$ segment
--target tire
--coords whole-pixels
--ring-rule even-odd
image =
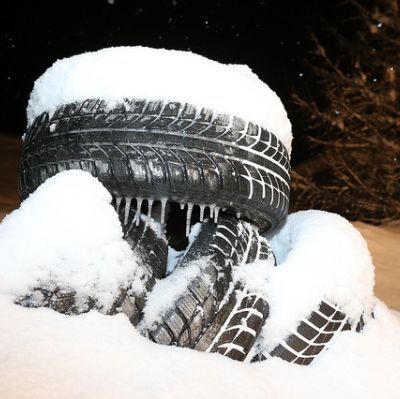
[[[100,180],[114,197],[134,198],[138,197],[153,200],[167,199],[174,202],[208,206],[216,209],[226,209],[228,213],[240,215],[264,230],[273,228],[286,217],[289,201],[289,158],[286,148],[273,134],[260,127],[231,115],[217,114],[208,109],[196,109],[193,105],[168,102],[127,99],[110,109],[106,101],[90,99],[85,101],[60,106],[52,116],[45,112],[37,117],[26,135],[21,167],[20,187],[21,197],[25,198],[50,176],[67,169],[81,169],[89,172]]]
[[[252,361],[262,361],[272,357],[278,357],[288,362],[303,365],[309,365],[321,355],[324,351],[328,349],[329,344],[333,337],[342,331],[353,330],[360,332],[364,326],[364,320],[362,315],[357,323],[351,323],[346,314],[341,311],[339,307],[325,300],[320,303],[318,308],[313,311],[303,320],[299,324],[295,332],[291,333],[276,346],[270,353],[258,352]]]
[[[164,278],[166,274],[168,251],[168,242],[164,236],[151,227],[151,223],[136,212],[136,210],[131,201],[124,199],[116,200],[114,199],[113,203],[119,216],[120,221],[123,227],[123,238],[129,243],[132,250],[140,265],[140,273],[139,278],[141,282],[142,290],[139,292],[129,289],[121,295],[122,301],[116,301],[115,312],[120,305],[122,312],[126,314],[133,325],[136,326],[142,318],[143,309],[145,305],[147,295],[153,288],[157,280]]]
[[[153,287],[157,279],[165,277],[168,247],[168,243],[164,237],[160,236],[152,229],[150,224],[140,219],[136,223],[135,210],[132,206],[127,207],[126,202],[122,201],[118,205],[114,203],[120,219],[124,233],[123,237],[130,245],[140,267],[136,277],[140,280],[142,289],[134,292],[133,288],[121,289],[120,293],[115,299],[112,307],[105,312],[95,299],[90,297],[84,298],[77,296],[76,292],[58,286],[51,282],[43,282],[29,293],[16,299],[15,303],[28,307],[47,307],[64,314],[71,315],[81,314],[94,309],[110,315],[122,311],[127,315],[132,324],[136,326],[141,318],[146,296]],[[130,286],[138,286],[132,282]]]
[[[261,259],[272,259],[273,255],[266,242],[251,225],[230,217],[222,216],[217,226],[209,221],[204,222],[199,235],[177,268],[188,268],[195,262],[200,263],[199,273],[189,284],[187,288],[170,307],[168,311],[162,315],[150,325],[140,325],[141,332],[155,342],[162,344],[193,348],[202,351],[217,352],[237,360],[243,360],[249,352],[268,314],[268,306],[265,300],[258,300],[257,295],[249,293],[244,287],[238,286],[238,290],[232,292],[231,288],[232,280],[232,268]],[[238,318],[247,317],[248,327],[246,331],[237,325]],[[237,348],[240,344],[240,351],[234,350],[224,350],[229,343],[232,347]],[[149,296],[158,296],[159,292],[156,286]],[[220,308],[223,302],[227,303]],[[251,328],[251,334],[247,334]]]
[[[249,292],[245,287],[238,285],[227,304],[219,311],[213,323],[218,331],[213,340],[206,351],[212,353],[218,353],[237,361],[245,361],[251,350],[269,314],[269,306],[265,298],[257,293]],[[195,349],[201,349],[202,341]],[[208,329],[212,331],[212,326]]]

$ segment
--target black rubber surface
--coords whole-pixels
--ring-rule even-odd
[[[82,169],[97,177],[115,197],[139,197],[160,200],[164,198],[178,202],[219,206],[234,214],[237,212],[263,229],[271,228],[281,222],[287,213],[289,201],[289,157],[283,144],[271,133],[255,125],[233,116],[218,114],[208,109],[197,109],[191,105],[169,102],[134,100],[126,100],[110,109],[105,101],[91,99],[84,101],[60,106],[52,116],[45,113],[36,118],[26,135],[22,163],[20,189],[23,199],[49,177],[61,171],[71,169]]]

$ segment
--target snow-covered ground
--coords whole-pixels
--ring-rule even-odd
[[[27,398],[182,398],[190,396],[198,398],[243,397],[304,398],[398,398],[400,388],[400,317],[372,295],[373,271],[368,251],[360,235],[343,218],[321,212],[305,212],[291,215],[285,227],[270,240],[280,263],[278,267],[255,265],[254,271],[266,280],[263,288],[271,306],[271,315],[263,332],[265,340],[274,340],[294,327],[298,318],[324,294],[339,303],[348,314],[356,317],[364,308],[368,313],[373,306],[375,319],[367,317],[367,325],[361,333],[350,331],[340,333],[332,340],[328,350],[309,366],[299,366],[274,358],[256,364],[240,363],[216,354],[201,353],[193,350],[155,345],[138,334],[125,315],[107,316],[96,311],[77,316],[66,316],[45,308],[29,309],[13,304],[13,298],[26,292],[40,282],[51,280],[75,290],[83,298],[88,295],[97,299],[106,309],[119,284],[133,278],[136,266],[131,254],[123,240],[117,218],[110,204],[110,196],[97,180],[82,172],[70,171],[52,178],[0,224],[0,312],[2,316],[0,327],[0,399]]]
[[[92,398],[205,398],[286,398],[397,398],[400,391],[400,321],[394,317],[384,305],[379,304],[375,311],[376,319],[371,321],[363,333],[343,332],[319,361],[307,367],[289,364],[279,359],[274,359],[258,364],[245,364],[233,361],[216,354],[207,354],[187,349],[159,346],[140,336],[123,315],[107,316],[94,312],[75,317],[64,316],[48,309],[27,309],[10,304],[9,299],[1,298],[0,309],[3,321],[0,331],[0,395],[1,399]]]

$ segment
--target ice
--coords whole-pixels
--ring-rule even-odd
[[[165,223],[166,207],[168,199],[166,198],[162,198],[161,201],[161,216],[160,220],[161,224],[163,224]]]
[[[186,203],[180,203],[180,208],[182,211],[185,207]]]
[[[199,204],[200,210],[200,222],[203,222],[204,218],[204,212],[206,205],[202,204],[200,206]]]
[[[191,221],[192,212],[193,208],[193,203],[188,203],[187,206],[186,224],[186,236],[188,237],[190,233]]]
[[[214,216],[214,213],[215,205],[213,204],[211,205],[209,205],[209,215],[212,220]]]
[[[139,226],[140,221],[141,209],[143,201],[143,198],[139,197],[137,197],[136,200],[137,203],[135,216],[134,219],[135,223],[136,221],[136,226]]]
[[[124,222],[125,226],[127,224],[129,217],[129,213],[130,211],[132,198],[131,197],[127,197],[125,200],[125,207]]]
[[[32,123],[35,117],[46,111],[52,113],[59,105],[96,98],[103,99],[113,104],[126,98],[134,98],[152,100],[166,100],[191,104],[199,108],[209,108],[217,112],[234,115],[263,127],[276,135],[290,152],[292,138],[290,121],[279,97],[246,66],[225,65],[190,52],[142,47],[141,46],[108,48],[94,52],[90,52],[56,61],[36,82],[30,98],[27,110],[28,124]]]
[[[148,212],[147,214],[148,218],[151,218],[152,208],[154,200],[153,199],[149,199],[147,200],[148,204]]]
[[[214,223],[217,223],[218,221],[220,207],[216,206],[214,212]]]

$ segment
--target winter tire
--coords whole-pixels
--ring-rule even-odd
[[[307,317],[300,321],[296,330],[284,339],[268,354],[260,352],[254,357],[252,361],[260,361],[265,360],[270,357],[278,357],[288,362],[303,365],[308,365],[327,349],[332,338],[340,332],[347,330],[354,330],[359,333],[364,327],[363,315],[357,323],[351,323],[346,314],[341,311],[339,307],[328,301],[324,300],[320,302],[318,309],[311,312]]]
[[[142,288],[139,292],[130,288],[121,290],[120,295],[115,299],[112,307],[106,313],[113,314],[121,311],[126,313],[132,324],[137,325],[141,317],[147,293],[152,289],[157,279],[161,279],[165,276],[168,245],[165,238],[157,234],[148,222],[140,218],[137,222],[135,217],[136,213],[134,209],[126,207],[126,201],[122,201],[116,206],[123,228],[124,238],[130,245],[138,261],[140,268],[136,277],[140,279]],[[48,307],[58,312],[70,315],[84,313],[93,309],[102,310],[93,298],[81,298],[74,292],[55,285],[50,282],[44,282],[28,294],[16,299],[15,302],[26,307]]]
[[[232,292],[232,269],[241,265],[263,259],[275,259],[265,239],[261,237],[252,225],[222,215],[217,225],[207,221],[203,223],[200,233],[177,268],[189,268],[193,263],[200,264],[198,275],[190,281],[187,288],[170,307],[168,311],[150,325],[141,325],[141,331],[156,343],[194,348],[203,351],[218,352],[236,360],[244,360],[251,348],[268,314],[268,306],[265,300],[258,295],[250,293],[242,286],[238,286]],[[159,293],[156,286],[149,296],[157,296]],[[221,306],[225,301],[226,305]]]
[[[210,208],[209,215],[221,209],[249,220],[264,230],[272,228],[281,222],[287,213],[289,200],[289,157],[286,149],[275,135],[258,126],[232,115],[218,114],[208,109],[196,109],[193,105],[168,102],[127,99],[112,107],[104,101],[97,99],[91,99],[61,106],[52,114],[44,113],[37,117],[26,135],[22,161],[20,189],[23,199],[50,176],[67,169],[81,169],[89,172],[100,180],[114,197],[137,198],[159,201],[167,200],[199,207],[202,214],[205,206]]]

